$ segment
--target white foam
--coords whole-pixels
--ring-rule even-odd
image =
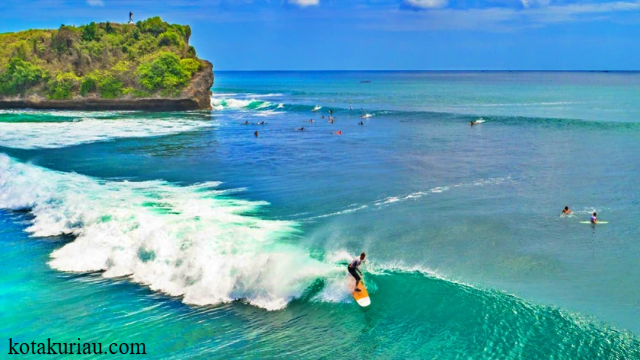
[[[236,109],[244,109],[251,108],[249,109],[259,110],[267,108],[273,105],[272,103],[267,101],[262,100],[258,100],[253,97],[251,98],[242,99],[222,97],[211,97],[211,103],[213,110]]]
[[[221,191],[214,188],[220,184],[213,182],[182,187],[161,181],[104,181],[77,174],[63,173],[16,161],[0,153],[0,209],[30,209],[34,217],[26,231],[35,236],[73,235],[75,239],[51,254],[50,266],[61,271],[80,272],[103,271],[104,278],[125,276],[154,290],[182,297],[184,302],[199,305],[217,304],[242,299],[251,304],[270,310],[282,309],[292,299],[300,296],[318,278],[336,279],[342,277],[344,268],[310,258],[306,250],[291,244],[291,235],[297,231],[295,222],[268,220],[248,215],[267,203],[220,197]]]
[[[4,114],[21,115],[35,115],[52,116],[74,118],[81,118],[85,117],[100,118],[117,116],[124,114],[134,113],[137,111],[80,111],[58,110],[45,110],[23,109],[0,109],[0,115]]]
[[[500,185],[511,181],[510,177],[491,178],[482,179],[467,183],[461,183],[448,186],[441,186],[432,188],[426,191],[418,191],[402,196],[395,196],[387,197],[383,199],[375,200],[370,204],[374,207],[380,207],[397,203],[409,200],[416,200],[428,195],[444,193],[452,189],[457,188],[476,186],[483,186]],[[369,208],[369,205],[366,204],[358,206],[357,204],[351,204],[347,209],[326,214],[310,217],[304,220],[313,220],[351,213]]]
[[[87,143],[112,140],[120,138],[149,137],[173,134],[190,131],[212,126],[211,121],[175,119],[140,119],[102,120],[94,118],[82,118],[78,121],[50,122],[34,122],[12,123],[0,122],[0,146],[24,149],[51,148],[58,148]]]

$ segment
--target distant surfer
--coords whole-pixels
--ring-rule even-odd
[[[254,134],[255,137],[258,137],[259,135],[258,131],[255,131]]]
[[[470,121],[470,126],[474,126],[476,123],[476,121]]]
[[[315,120],[311,119],[310,118],[309,123],[314,123],[314,121]]]
[[[263,121],[259,123],[257,124],[259,125],[265,125],[265,122]]]
[[[353,108],[354,107],[350,106],[350,110],[353,110]]]
[[[590,219],[591,224],[597,224],[598,220],[597,219],[597,213],[595,212],[594,211]]]
[[[357,124],[362,125],[363,125],[365,124],[361,121]]]
[[[348,266],[348,272],[355,278],[356,282],[354,291],[358,292],[362,291],[358,288],[358,286],[361,280],[362,273],[358,268],[362,263],[365,259],[366,255],[365,252],[362,252],[359,257],[360,258],[355,258]]]
[[[333,113],[333,112],[331,108],[329,111],[330,117]]]
[[[338,131],[334,133],[337,135],[342,135],[342,131]]]
[[[568,208],[570,207],[566,206],[565,207],[562,211],[563,214],[570,214],[573,212]]]
[[[295,130],[299,131],[303,131],[306,129],[303,127],[300,128]]]
[[[244,125],[249,125],[249,123],[250,122],[246,121],[245,120]]]

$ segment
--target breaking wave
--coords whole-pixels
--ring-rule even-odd
[[[188,186],[178,186],[162,181],[131,182],[127,181],[104,181],[82,175],[58,172],[16,161],[0,153],[0,209],[29,210],[34,217],[26,231],[33,236],[42,237],[71,235],[74,239],[51,254],[50,266],[58,270],[72,272],[101,272],[104,277],[128,277],[133,281],[170,295],[182,297],[185,303],[200,305],[217,304],[240,300],[268,310],[282,309],[291,300],[300,296],[318,278],[342,279],[343,270],[310,257],[307,251],[292,244],[297,230],[296,222],[265,220],[252,214],[267,202],[238,200],[227,196],[225,191],[217,189],[219,183],[210,182]]]

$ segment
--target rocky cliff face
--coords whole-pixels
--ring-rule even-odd
[[[34,95],[23,97],[19,96],[13,97],[0,97],[0,109],[22,108],[45,109],[74,110],[130,110],[163,111],[202,110],[211,109],[211,90],[214,80],[211,62],[202,61],[202,69],[195,74],[186,88],[176,97],[165,97],[157,96],[140,98],[126,97],[111,99],[107,99],[96,97],[78,97],[66,100],[49,100],[42,96]]]

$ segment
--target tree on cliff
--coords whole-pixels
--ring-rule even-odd
[[[30,30],[14,33],[0,34],[0,96],[18,96],[37,95],[56,100],[70,99],[76,97],[100,97],[104,98],[133,97],[144,97],[160,94],[164,96],[176,96],[202,67],[202,61],[197,58],[195,50],[188,42],[192,32],[189,26],[166,23],[157,16],[134,24],[96,23],[80,26],[62,26],[56,30]]]

